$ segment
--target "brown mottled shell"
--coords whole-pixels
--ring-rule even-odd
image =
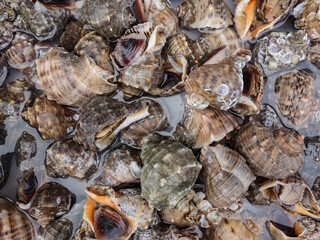
[[[4,21],[0,21],[0,50],[1,50],[7,47],[11,42],[13,38],[13,33],[14,27],[11,22]]]
[[[76,231],[74,236],[74,240],[94,239],[95,239],[95,235],[93,231],[93,230],[90,225],[86,220],[82,220],[80,225],[78,229]]]
[[[46,56],[37,60],[36,64],[38,75],[37,81],[44,89],[49,100],[54,100],[59,104],[79,107],[95,95],[102,94],[108,94],[116,90],[116,85],[110,82],[113,78],[113,74],[98,67],[90,57],[84,56],[79,57],[59,48],[55,48],[46,55]]]
[[[36,127],[40,133],[43,139],[47,140],[50,139],[58,139],[69,134],[71,132],[72,132],[76,124],[76,120],[77,116],[75,111],[62,106],[52,101],[49,101],[46,97],[42,97],[36,98],[32,106],[27,108],[21,115],[29,122],[31,126]]]
[[[128,0],[122,0],[118,1],[112,0],[85,0],[80,10],[81,15],[85,22],[89,24],[92,28],[100,34],[105,37],[118,37],[122,35],[124,31],[132,25],[136,20],[130,8],[131,2]]]
[[[42,227],[45,227],[56,218],[61,216],[68,212],[71,208],[76,199],[75,194],[71,192],[66,188],[60,184],[55,182],[47,182],[41,186],[33,197],[28,205],[20,204],[19,203],[19,207],[27,210],[30,215],[37,220]]]
[[[251,121],[241,128],[236,138],[236,148],[246,159],[253,172],[257,175],[272,179],[279,178],[285,178],[297,172],[301,167],[304,161],[302,156],[304,141],[303,143],[304,136],[297,134],[294,130],[284,128],[276,129],[266,127],[259,123],[254,121]]]
[[[56,142],[47,149],[46,154],[45,164],[48,176],[56,178],[58,177],[62,178],[66,178],[70,176],[82,180],[88,180],[96,172],[99,161],[97,154],[93,151],[87,150],[81,145],[69,138],[67,138]]]
[[[19,6],[19,0],[5,0],[0,2],[0,21],[5,21],[5,20],[9,21],[13,21],[15,19],[16,15],[16,11],[18,10]]]
[[[320,69],[320,42],[315,43],[311,44],[310,49],[307,56],[308,60],[315,66],[319,69]]]
[[[307,119],[312,107],[314,103],[315,93],[315,74],[305,69],[300,70],[294,70],[288,73],[282,75],[277,78],[275,82],[275,92],[278,98],[278,107],[282,115],[292,122],[293,124],[298,125],[305,121]]]
[[[240,123],[240,119],[228,112],[210,107],[203,109],[195,109],[186,107],[182,120],[177,126],[176,130],[173,134],[173,136],[176,140],[185,144],[190,147],[195,148],[200,148],[213,142],[217,142],[224,138],[227,134],[235,129]]]
[[[223,1],[215,0],[214,1],[210,0],[185,0],[181,5],[176,8],[177,15],[181,21],[180,23],[183,28],[192,29],[215,29],[224,28],[228,26],[233,24],[232,20],[232,16],[230,11],[227,6]]]
[[[15,146],[15,153],[16,165],[19,167],[22,161],[28,161],[36,155],[37,151],[37,144],[36,140],[34,136],[25,131],[24,131],[18,139]]]
[[[220,144],[212,147],[204,146],[201,151],[200,161],[203,165],[202,176],[205,180],[206,184],[206,194],[209,201],[216,207],[223,208],[227,208],[242,198],[247,191],[252,181],[254,181],[255,177],[243,157],[235,151],[228,148]]]
[[[106,186],[115,187],[125,184],[134,183],[138,183],[139,179],[138,178],[141,172],[141,165],[139,155],[139,151],[129,148],[124,145],[121,148],[115,149],[107,153],[107,154],[102,165],[102,171],[100,176],[95,180],[95,184],[100,185]]]
[[[99,35],[95,32],[90,32],[81,38],[74,48],[74,53],[80,56],[85,55],[92,58],[96,64],[104,70],[109,72],[111,74],[115,73],[113,67],[109,58],[110,52],[110,45],[108,41],[103,37]]]
[[[38,232],[41,237],[46,240],[58,240],[56,239],[63,240],[68,240],[71,238],[73,229],[73,225],[71,221],[63,217],[54,221],[49,224],[44,228],[40,226]]]
[[[67,24],[64,31],[61,35],[59,41],[59,46],[60,46],[68,50],[68,51],[72,51],[80,39],[85,35],[86,31],[83,23],[75,19],[74,19]]]
[[[0,189],[5,185],[9,177],[10,172],[11,164],[13,153],[5,153],[7,154],[0,155]]]
[[[11,202],[4,198],[0,198],[0,212],[1,216],[0,221],[0,238],[7,240],[15,240],[19,239],[28,240],[36,240],[35,230],[32,223],[28,218],[26,214],[21,211]]]
[[[17,198],[19,202],[24,203],[28,203],[32,198],[36,192],[38,187],[38,183],[37,178],[34,173],[33,168],[31,168],[29,169],[24,171],[22,177],[21,177],[17,180],[19,184],[18,186],[17,193]]]

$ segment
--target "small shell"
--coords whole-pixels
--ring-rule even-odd
[[[314,195],[316,200],[319,200],[320,198],[320,176],[318,176],[314,181],[312,188],[313,195]]]
[[[138,151],[127,147],[124,144],[121,148],[112,150],[113,151],[108,152],[101,167],[102,169],[101,175],[95,180],[95,185],[100,185],[113,187],[117,187],[124,184],[138,183],[141,172],[141,165]]]
[[[241,128],[236,138],[236,147],[240,154],[242,154],[246,159],[253,172],[257,175],[272,179],[279,178],[285,178],[297,172],[301,167],[304,161],[302,156],[304,143],[303,141],[304,137],[291,129],[281,128],[277,130],[275,129],[266,127],[259,123],[254,121],[251,121]],[[255,138],[255,142],[251,140]]]
[[[72,132],[76,123],[76,112],[72,110],[62,106],[52,101],[49,101],[46,97],[42,96],[44,97],[36,98],[32,106],[27,108],[21,115],[29,122],[31,126],[36,127],[44,140],[53,139],[58,139],[69,134],[71,132]]]
[[[213,142],[217,142],[224,138],[227,134],[235,129],[240,123],[240,119],[228,112],[210,107],[203,109],[194,109],[186,106],[181,122],[177,124],[176,130],[173,134],[174,139],[185,144],[186,146],[194,148],[200,148]]]
[[[5,185],[9,177],[10,170],[13,153],[7,153],[5,154],[0,156],[0,189]]]
[[[24,131],[20,137],[18,139],[16,143],[14,152],[15,152],[16,165],[19,167],[22,161],[28,161],[36,155],[37,151],[37,142],[34,136],[25,131]]]
[[[87,23],[96,31],[100,34],[105,37],[120,37],[126,29],[130,27],[136,20],[134,16],[130,7],[130,1],[126,0],[86,0],[83,4],[80,10],[83,19]]]
[[[257,115],[249,117],[251,118],[251,119],[256,121],[267,127],[270,127],[275,129],[279,129],[284,126],[283,125],[279,117],[276,112],[271,106],[266,104],[262,104],[260,108],[260,113]]]
[[[5,21],[0,21],[0,50],[1,50],[7,47],[11,42],[13,38],[13,33],[14,25],[13,27],[12,23]]]
[[[84,28],[84,24],[81,22],[75,19],[66,25],[64,32],[61,35],[59,41],[59,45],[69,51],[72,51],[80,39],[85,35],[86,31]]]
[[[71,221],[67,219],[62,217],[54,221],[49,224],[44,228],[40,226],[38,232],[41,237],[46,240],[58,240],[56,239],[63,240],[68,240],[71,238],[73,229],[73,225]]]
[[[70,176],[82,180],[89,180],[92,175],[96,172],[98,167],[99,161],[97,154],[93,151],[87,150],[81,145],[75,142],[71,138],[67,138],[56,142],[47,149],[46,153],[46,157],[45,164],[48,176],[56,178],[58,177],[62,178],[66,178]]]
[[[24,171],[22,177],[21,177],[17,180],[19,184],[18,186],[17,193],[18,202],[25,203],[31,202],[30,201],[36,192],[38,187],[38,183],[37,178],[34,173],[33,168],[31,168],[29,169]]]
[[[66,188],[60,184],[55,182],[47,182],[41,186],[31,200],[27,205],[22,204],[18,204],[19,207],[27,210],[30,215],[37,220],[42,227],[45,227],[56,218],[61,216],[68,212],[71,208],[76,199],[75,195]]]
[[[315,43],[311,44],[310,49],[308,53],[307,59],[315,66],[319,69],[320,69],[320,42]]]
[[[98,67],[90,57],[84,56],[79,57],[59,48],[55,48],[47,54],[44,58],[41,58],[36,61],[36,65],[38,74],[37,82],[43,87],[49,100],[54,100],[59,104],[79,107],[95,95],[100,94],[108,94],[116,90],[116,85],[110,82],[113,78],[113,74]]]
[[[113,67],[109,58],[110,52],[110,45],[108,41],[103,37],[94,32],[90,32],[81,38],[74,48],[74,53],[80,56],[85,55],[92,58],[96,64],[104,70],[113,75],[114,71]]]
[[[149,204],[160,210],[165,207],[172,208],[186,201],[187,196],[196,180],[201,169],[201,164],[196,159],[192,151],[180,143],[167,140],[162,140],[160,136],[156,134],[154,134],[145,138],[142,148],[141,158],[144,165],[142,169],[141,182],[142,196],[147,200]]]
[[[311,72],[306,69],[300,70],[294,70],[288,73],[280,75],[275,81],[275,92],[278,98],[278,107],[282,115],[292,122],[293,124],[298,125],[305,121],[308,117],[314,103],[315,93],[315,73]]]
[[[206,183],[206,194],[209,201],[216,207],[223,208],[227,208],[242,198],[247,191],[250,185],[255,179],[255,177],[246,163],[246,160],[238,153],[220,144],[213,147],[204,146],[201,151],[200,161],[203,166],[203,177]]]
[[[74,6],[74,0],[31,0],[34,2],[38,2],[45,6],[47,9],[56,10],[54,9],[59,9],[63,8],[71,11]]]
[[[28,240],[32,240],[36,239],[35,231],[32,222],[28,219],[27,215],[14,206],[16,205],[4,198],[0,198],[0,212],[1,216],[0,221],[0,238],[7,240],[15,240],[19,239]]]
[[[5,81],[8,74],[8,70],[6,62],[6,57],[5,53],[0,53],[0,84],[3,85],[1,84]]]
[[[95,232],[94,234],[93,230],[89,224],[86,220],[82,220],[80,225],[78,229],[76,231],[74,236],[74,240],[89,240],[95,239]]]
[[[180,21],[181,27],[189,29],[216,29],[228,27],[228,26],[233,24],[232,20],[232,16],[230,11],[227,6],[223,1],[215,0],[214,1],[210,0],[185,0],[181,5],[176,8],[176,11]]]

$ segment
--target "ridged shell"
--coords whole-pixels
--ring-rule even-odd
[[[74,9],[74,0],[31,0],[34,2],[38,2],[45,6],[48,9],[54,10],[55,9],[59,9],[63,8],[68,10],[72,10],[73,7]]]
[[[58,183],[54,182],[47,182],[41,186],[31,200],[29,204],[25,205],[23,204],[19,204],[19,207],[27,210],[30,215],[37,220],[42,227],[45,227],[55,219],[63,215],[68,212],[71,208],[76,199],[75,195],[71,192],[65,187]]]
[[[80,225],[78,229],[76,231],[74,236],[74,240],[95,239],[95,235],[93,231],[93,230],[89,224],[86,220],[82,220]]]
[[[245,157],[250,167],[256,175],[272,179],[279,178],[285,178],[297,172],[301,167],[304,161],[302,155],[304,142],[303,141],[304,137],[289,129],[281,128],[278,130],[266,127],[259,123],[254,121],[251,121],[241,128],[241,129],[237,135],[235,143],[237,149],[241,155]],[[251,140],[255,138],[255,142]]]
[[[34,5],[29,1],[21,3],[19,8],[18,15],[14,22],[14,26],[24,31],[28,31],[32,33],[36,37],[38,41],[42,41],[51,40],[60,35],[66,24],[70,16],[69,12],[63,9],[54,11],[52,10],[42,11],[35,9]]]
[[[255,177],[243,157],[235,151],[228,148],[220,144],[212,147],[204,146],[201,151],[200,161],[203,166],[202,176],[206,183],[206,195],[209,201],[216,207],[223,208],[227,208],[242,198],[247,191],[250,185],[255,179]]]
[[[14,151],[15,153],[16,165],[19,167],[22,161],[28,161],[36,155],[37,151],[37,142],[34,136],[25,131],[24,131],[18,139],[16,143]]]
[[[5,53],[0,53],[0,82],[1,86],[2,84],[5,80],[8,74],[8,69],[6,65],[6,57]]]
[[[173,134],[173,138],[189,147],[196,148],[200,148],[206,145],[209,145],[213,142],[217,142],[224,138],[227,134],[235,129],[240,123],[240,119],[228,112],[210,107],[203,109],[194,109],[186,106],[181,122],[177,124],[176,130]]]
[[[180,143],[167,140],[162,140],[160,136],[156,134],[154,134],[145,138],[142,148],[141,158],[144,165],[142,169],[141,182],[142,196],[147,200],[149,204],[160,210],[165,207],[173,208],[180,202],[184,202],[187,196],[196,180],[201,169],[201,164],[196,159],[192,151]]]
[[[36,238],[35,231],[32,222],[28,218],[26,214],[16,208],[14,204],[4,198],[0,198],[0,213],[2,217],[0,219],[0,238],[7,240],[15,240],[19,239],[28,240],[35,240]]]
[[[36,63],[38,75],[37,81],[44,89],[49,100],[54,100],[59,104],[79,107],[95,95],[102,94],[108,94],[116,90],[116,85],[111,82],[113,74],[98,67],[90,57],[73,55],[62,49],[55,48],[44,57],[37,60]]]
[[[219,226],[215,230],[213,238],[210,239],[214,240],[258,240],[258,237],[249,230],[241,220],[229,219],[223,219]]]
[[[24,171],[22,177],[21,177],[17,180],[19,185],[18,184],[17,194],[17,198],[18,202],[24,203],[28,203],[32,198],[36,192],[38,187],[38,183],[37,178],[34,173],[33,168],[31,168],[29,169]]]
[[[12,23],[5,21],[0,21],[0,50],[1,50],[7,47],[11,42],[13,38],[13,33],[14,25],[13,27]]]
[[[41,227],[41,225],[38,231],[38,232],[41,237],[46,240],[68,240],[71,238],[73,229],[73,225],[71,221],[65,218],[60,218],[48,224],[45,228]]]
[[[294,70],[288,73],[282,75],[278,77],[275,81],[275,92],[278,98],[278,107],[282,115],[292,122],[293,124],[298,125],[305,121],[308,117],[312,107],[314,103],[315,95],[315,73],[311,72],[306,69],[300,70]]]
[[[90,32],[81,38],[77,44],[74,49],[74,53],[80,56],[85,55],[92,58],[96,64],[104,70],[113,75],[114,71],[113,67],[109,58],[110,52],[110,45],[108,41],[103,37],[94,32]]]
[[[224,28],[232,24],[232,16],[230,11],[227,6],[223,1],[219,0],[185,0],[181,5],[176,8],[176,11],[180,21],[180,25],[184,28],[199,29],[215,29]]]
[[[88,30],[85,29],[83,23],[75,19],[66,25],[64,32],[61,35],[59,41],[59,45],[69,51],[72,51],[78,42],[85,34]]]
[[[46,97],[35,98],[34,104],[26,109],[21,115],[29,122],[31,126],[36,127],[40,133],[43,139],[47,140],[50,139],[58,139],[67,135],[72,132],[75,126],[77,117],[76,112],[72,110],[65,107],[61,106],[53,101],[49,101]]]
[[[100,185],[113,187],[117,187],[124,184],[136,183],[140,182],[138,178],[141,173],[141,165],[138,151],[127,147],[124,144],[121,148],[115,149],[107,153],[107,154],[102,165],[102,170],[101,174],[95,181],[95,185]]]
[[[19,0],[4,0],[0,2],[0,21],[5,21],[5,20],[9,21],[13,21],[15,19],[16,15],[16,11],[18,10],[19,6]]]
[[[244,50],[234,55],[229,57],[217,64],[209,64],[201,66],[191,72],[186,81],[186,93],[187,91],[186,101],[191,107],[204,108],[209,105],[222,110],[227,110],[236,104],[240,97],[243,89],[243,81],[242,68],[244,67],[245,63],[249,61],[251,57],[250,51]]]
[[[130,8],[130,1],[126,0],[114,1],[116,0],[85,0],[85,1],[80,10],[83,19],[96,31],[100,34],[105,37],[118,37],[122,35],[124,31],[132,25],[136,20]]]
[[[48,176],[56,178],[62,178],[73,177],[82,180],[89,180],[93,174],[97,171],[99,160],[97,154],[93,151],[87,150],[81,145],[75,142],[70,138],[66,138],[68,139],[63,139],[56,142],[47,149],[46,154],[45,164]]]
[[[10,170],[13,153],[7,153],[0,156],[0,189],[5,185],[9,177]]]
[[[319,69],[320,69],[320,42],[312,44],[311,43],[310,50],[308,53],[307,59],[315,66]]]

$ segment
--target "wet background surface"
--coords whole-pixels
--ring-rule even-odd
[[[23,131],[25,131],[37,138],[37,154],[29,162],[23,161],[19,169],[15,163],[15,159],[12,159],[11,166],[10,175],[6,185],[0,191],[0,195],[7,197],[15,202],[16,198],[16,190],[18,186],[17,179],[21,176],[23,171],[31,167],[34,168],[38,181],[39,187],[45,182],[52,181],[60,183],[77,195],[76,203],[71,210],[65,217],[73,221],[73,225],[74,232],[78,227],[82,219],[83,211],[83,206],[86,200],[85,187],[91,185],[92,181],[101,173],[94,174],[89,182],[82,182],[76,179],[72,178],[63,179],[59,178],[50,178],[46,176],[44,163],[46,150],[49,145],[55,141],[48,140],[42,140],[36,128],[31,127],[28,123],[22,120],[20,116],[5,119],[5,123],[8,134],[5,144],[0,146],[0,156],[8,152],[13,152],[17,140],[21,135]],[[239,219],[247,216],[248,212],[252,212],[256,215],[265,217],[270,220],[287,225],[295,219],[300,217],[297,215],[286,215],[283,211],[281,207],[274,203],[269,206],[254,206],[247,202],[244,203],[243,210],[233,217]],[[262,103],[266,103],[270,105],[279,113],[276,99],[274,91],[274,82],[277,76],[284,72],[289,72],[295,69],[302,69],[306,68],[314,72],[317,77],[315,82],[316,90],[316,96],[319,100],[320,88],[320,71],[316,68],[308,61],[304,61],[294,68],[279,71],[269,76],[262,101]],[[156,99],[163,107],[169,120],[170,126],[161,134],[170,135],[174,130],[176,125],[181,119],[184,109],[184,93],[176,96],[157,98]],[[311,187],[315,179],[320,173],[320,162],[317,162],[311,157],[305,159],[304,165],[299,172]],[[317,121],[311,125],[299,126],[298,131],[305,136],[313,136],[320,135],[320,111],[315,111],[315,118]],[[274,31],[286,31],[294,29],[291,17],[284,23],[279,23]],[[23,75],[14,70],[10,70],[10,74],[4,83],[12,81]],[[191,38],[196,39],[200,33],[196,31],[189,32],[188,34]],[[286,119],[281,117],[282,123],[288,127],[295,127]],[[259,235],[259,239],[271,239],[267,234]],[[174,7],[178,6],[182,1],[171,0]],[[234,9],[233,2],[227,1],[228,5],[233,12]],[[108,151],[101,153],[100,165]],[[122,99],[122,94],[118,93],[114,98]],[[39,225],[35,220],[32,220],[37,230]],[[0,79],[0,83],[4,80]]]

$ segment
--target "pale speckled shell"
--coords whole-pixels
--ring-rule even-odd
[[[35,230],[32,223],[28,218],[26,214],[16,208],[14,204],[4,198],[0,198],[0,212],[1,216],[0,221],[0,238],[4,240],[18,240],[16,239],[23,240],[36,240]]]
[[[88,180],[97,170],[98,165],[99,161],[97,154],[93,151],[87,150],[81,145],[69,138],[67,139],[59,140],[49,147],[46,152],[46,158],[45,163],[48,176],[58,178],[56,177],[65,178],[69,177],[74,177],[81,180]]]
[[[203,166],[202,175],[206,183],[206,194],[207,198],[215,207],[224,208],[230,207],[234,203],[244,196],[250,186],[251,182],[255,180],[255,177],[243,157],[235,151],[220,144],[212,147],[204,146],[201,151],[200,161]]]
[[[55,48],[47,54],[44,58],[41,58],[36,61],[36,65],[38,74],[37,82],[43,87],[49,100],[53,100],[60,104],[80,107],[81,105],[85,103],[92,97],[99,94],[108,94],[116,90],[116,85],[111,82],[113,74],[98,67],[90,57],[84,56],[79,57],[59,48]]]
[[[28,161],[36,155],[37,151],[37,142],[34,136],[25,131],[24,131],[18,139],[16,143],[14,151],[15,151],[15,153],[16,165],[19,167],[22,161]]]
[[[41,227],[41,225],[38,231],[38,232],[41,237],[46,240],[69,240],[72,235],[73,227],[73,225],[71,221],[65,218],[60,218],[48,224],[45,228]]]
[[[307,57],[310,62],[319,69],[320,69],[320,42],[315,42],[317,43],[311,44],[310,49],[308,53],[308,55]]]
[[[13,33],[14,25],[13,27],[12,23],[5,21],[0,21],[0,50],[1,50],[7,47],[11,42],[13,38]]]
[[[76,122],[76,112],[72,110],[65,107],[61,106],[53,101],[49,101],[45,96],[37,98],[32,106],[27,108],[22,114],[23,117],[28,121],[29,121],[30,125],[37,128],[41,134],[42,138],[46,140],[51,139],[58,139],[62,137],[67,135],[72,132],[75,126]]]
[[[19,0],[2,0],[0,3],[0,21],[5,21],[5,20],[9,21],[13,21],[15,19],[16,15],[16,11],[18,10],[19,6]]]
[[[259,123],[254,121],[251,121],[242,127],[237,135],[235,143],[236,147],[240,154],[246,158],[248,164],[256,175],[272,179],[279,178],[285,178],[297,172],[301,167],[304,160],[302,155],[304,142],[303,141],[304,137],[289,129],[281,128],[278,130],[266,127]]]
[[[258,237],[249,230],[241,220],[229,219],[223,219],[220,224],[216,229],[213,237],[212,240],[258,240]]]
[[[282,75],[277,78],[275,82],[275,92],[278,97],[278,101],[277,105],[282,115],[292,122],[293,124],[298,125],[305,121],[308,117],[312,107],[314,103],[315,95],[315,74],[305,69],[301,70],[294,70],[288,73]]]

